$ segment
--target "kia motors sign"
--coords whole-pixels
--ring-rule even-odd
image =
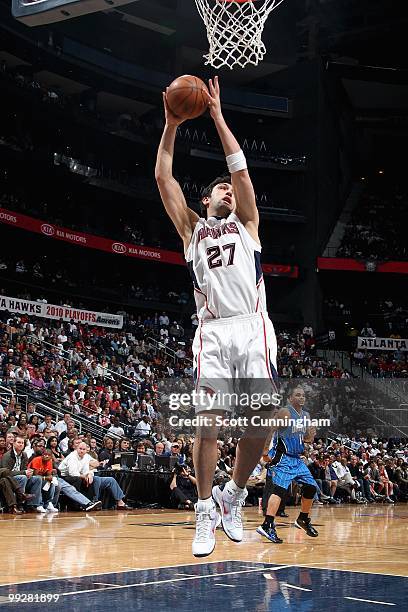
[[[42,224],[41,227],[41,232],[46,235],[51,236],[52,236],[55,234],[55,230],[53,226],[48,224]]]
[[[116,242],[112,244],[112,251],[114,251],[116,253],[123,254],[127,252],[127,248],[124,244]]]

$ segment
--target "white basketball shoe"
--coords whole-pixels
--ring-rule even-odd
[[[221,520],[224,531],[229,538],[235,542],[241,542],[243,537],[243,531],[242,508],[245,504],[245,500],[248,494],[246,489],[235,491],[230,487],[228,482],[222,490],[219,486],[214,486],[212,490],[212,495],[221,510]]]
[[[222,520],[216,509],[214,502],[211,499],[207,501],[198,501],[195,505],[196,527],[196,533],[192,545],[192,552],[195,557],[203,557],[209,555],[213,552],[216,543],[215,536],[216,529]]]

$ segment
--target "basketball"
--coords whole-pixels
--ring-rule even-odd
[[[179,117],[185,119],[193,119],[198,117],[204,113],[208,105],[207,100],[203,92],[208,90],[204,82],[199,77],[188,75],[184,75],[175,79],[170,85],[167,90],[167,102],[172,112]]]

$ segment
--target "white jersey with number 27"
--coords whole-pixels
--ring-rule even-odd
[[[260,259],[261,247],[250,235],[237,216],[232,212],[227,218],[200,218],[196,225],[185,256],[193,281],[198,318],[202,320],[225,318],[262,312],[266,312],[266,300]]]

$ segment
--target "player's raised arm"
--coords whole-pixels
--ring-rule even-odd
[[[217,75],[213,80],[209,79],[209,92],[208,96],[210,113],[213,119],[222,144],[230,174],[232,178],[232,185],[237,205],[236,209],[236,213],[240,220],[255,240],[259,242],[258,232],[259,218],[254,189],[247,168],[245,157],[238,142],[226,123],[222,113],[220,97],[220,89]]]
[[[177,231],[182,239],[185,249],[189,244],[194,227],[198,219],[198,215],[193,211],[187,207],[186,200],[179,184],[173,176],[173,166],[174,146],[177,128],[181,124],[183,120],[175,116],[168,107],[165,93],[163,93],[166,123],[158,150],[155,171],[155,177],[165,209],[175,226]]]

